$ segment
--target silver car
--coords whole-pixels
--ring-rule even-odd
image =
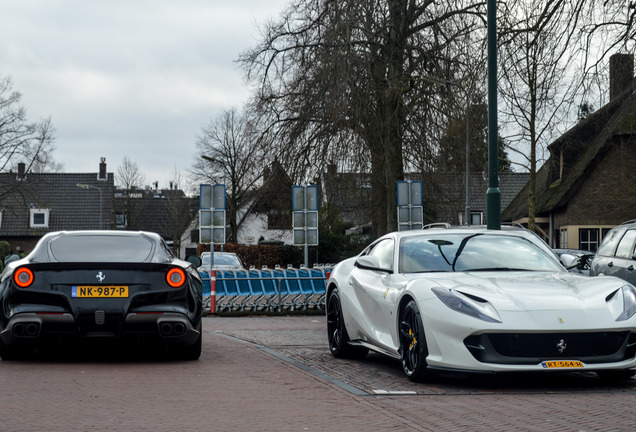
[[[223,270],[232,271],[245,270],[244,264],[235,253],[227,252],[214,252],[212,269],[210,266],[212,259],[210,252],[204,252],[201,254],[202,264],[197,270],[201,272],[207,272],[210,270]]]
[[[620,225],[614,228],[607,233],[604,238],[592,261],[590,271],[590,276],[605,275],[609,275],[617,277],[636,285],[636,271],[634,271],[636,263],[636,255],[635,251],[636,241],[636,220],[631,220]]]

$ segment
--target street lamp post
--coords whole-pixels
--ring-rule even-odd
[[[88,189],[96,189],[99,191],[100,201],[100,230],[103,229],[103,205],[102,192],[100,188],[98,187],[86,184],[76,184],[76,186],[81,188]]]
[[[471,225],[470,206],[470,132],[469,109],[470,101],[468,91],[461,85],[452,81],[423,75],[420,75],[419,78],[425,81],[440,85],[451,85],[459,88],[466,94],[466,107],[465,111],[466,119],[465,160],[465,218],[464,225]]]

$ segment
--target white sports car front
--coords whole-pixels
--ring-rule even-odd
[[[327,301],[328,335],[331,353],[337,357],[358,357],[366,355],[369,349],[400,359],[407,376],[416,381],[422,380],[434,369],[486,372],[595,370],[600,375],[622,378],[632,377],[636,365],[636,288],[622,280],[610,277],[588,277],[568,272],[547,245],[534,234],[524,229],[487,230],[483,228],[432,229],[391,233],[375,241],[358,256],[341,262],[334,268],[328,283]]]

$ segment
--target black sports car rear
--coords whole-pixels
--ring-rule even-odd
[[[5,360],[17,358],[33,348],[52,347],[59,350],[71,345],[85,345],[102,346],[110,344],[127,347],[157,347],[173,353],[179,358],[194,360],[199,358],[201,351],[202,282],[196,269],[192,264],[175,258],[159,235],[146,232],[108,231],[71,231],[50,233],[44,236],[29,255],[23,259],[8,264],[0,278],[0,357]]]

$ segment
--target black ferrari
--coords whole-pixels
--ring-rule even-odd
[[[99,347],[110,346],[159,348],[160,352],[168,352],[181,359],[195,360],[200,357],[202,346],[202,282],[194,264],[175,258],[159,234],[147,232],[113,231],[61,231],[47,234],[41,238],[31,253],[22,259],[8,263],[0,278],[0,356],[4,361],[19,358],[35,350],[44,349],[64,350],[67,346],[86,346]]]

